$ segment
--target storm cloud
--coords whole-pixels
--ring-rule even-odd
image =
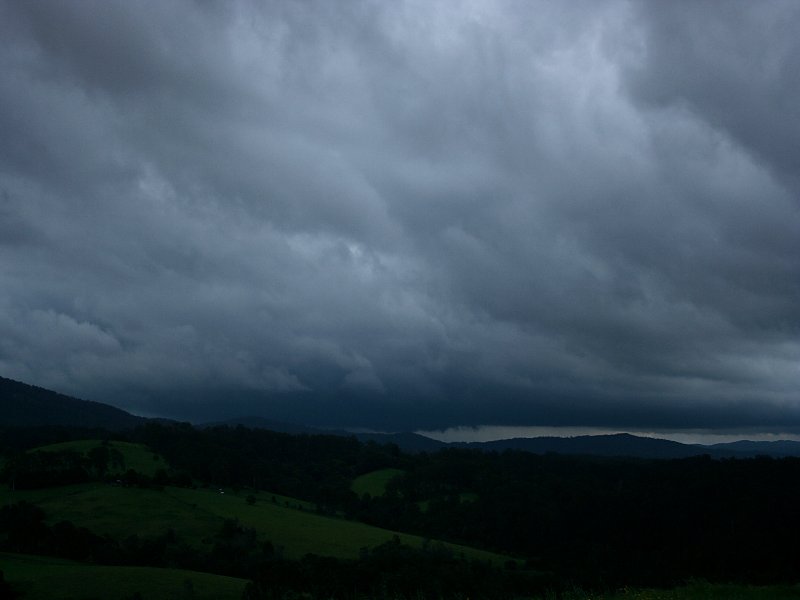
[[[200,420],[250,414],[317,425],[398,429],[480,425],[799,429],[800,421],[800,12],[796,2],[281,2],[9,2],[0,2],[0,374],[144,414]]]

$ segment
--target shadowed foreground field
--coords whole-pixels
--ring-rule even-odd
[[[141,567],[118,567],[89,565],[53,558],[5,553],[0,553],[0,568],[9,582],[29,600],[127,600],[137,593],[148,600],[171,600],[185,598],[197,600],[239,600],[247,582],[242,579],[184,570]],[[577,591],[560,595],[560,600],[800,600],[800,586],[778,586],[758,587],[694,583],[670,590],[638,589],[627,589],[607,594],[593,594]],[[555,595],[547,595],[535,600],[557,600]]]
[[[238,600],[241,596],[247,581],[240,579],[191,571],[142,567],[93,566],[54,558],[0,553],[0,569],[4,572],[6,580],[23,592],[25,600],[72,600],[79,599],[125,600],[137,593],[148,600],[173,600],[183,598],[192,598],[198,600]]]
[[[613,594],[597,595],[578,593],[566,596],[565,600],[715,600],[800,600],[800,586],[751,586],[708,584],[699,582],[669,590],[641,589],[626,589]]]

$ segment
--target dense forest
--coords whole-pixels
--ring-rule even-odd
[[[515,558],[502,567],[465,560],[434,544],[423,549],[406,547],[397,540],[365,551],[357,561],[311,556],[289,562],[235,521],[227,522],[204,555],[182,543],[180,532],[171,531],[158,538],[114,540],[65,523],[48,526],[40,509],[23,503],[4,507],[0,513],[0,541],[4,549],[123,564],[177,566],[253,579],[247,597],[254,599],[289,590],[333,597],[352,597],[354,589],[412,597],[415,592],[445,598],[443,590],[475,597],[506,597],[578,585],[586,589],[613,589],[623,586],[673,586],[692,579],[760,584],[794,583],[800,570],[796,544],[800,530],[800,458],[713,459],[706,457],[660,460],[539,455],[518,451],[496,453],[457,449],[408,456],[392,445],[379,445],[339,436],[293,435],[225,426],[202,430],[190,426],[150,423],[128,432],[103,433],[105,438],[143,443],[165,458],[171,467],[149,476],[130,470],[120,479],[125,486],[215,486],[267,491],[309,501],[318,513],[494,551]],[[67,484],[101,478],[119,457],[101,446],[88,455],[24,452],[43,443],[96,436],[98,431],[40,428],[3,431],[4,480],[18,489]],[[356,476],[385,468],[399,470],[382,495],[356,494],[351,485]]]

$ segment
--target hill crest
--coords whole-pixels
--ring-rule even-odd
[[[103,403],[78,399],[70,396],[10,379],[0,377],[0,426],[23,427],[48,426],[94,427],[115,430],[132,428],[146,421],[143,417],[138,417],[118,408]]]

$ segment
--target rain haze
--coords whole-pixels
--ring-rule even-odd
[[[144,1],[0,2],[0,375],[146,415],[203,421],[253,415],[317,426],[394,431],[555,430],[790,435],[800,433],[800,4],[793,1],[744,2],[316,1],[259,2]]]

